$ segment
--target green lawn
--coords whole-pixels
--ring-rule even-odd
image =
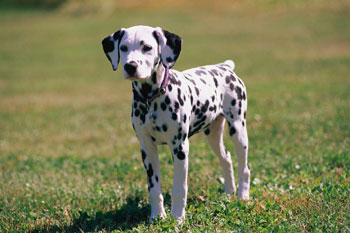
[[[288,8],[267,6],[257,9],[229,7],[225,8],[169,9],[124,9],[110,15],[73,15],[62,12],[29,10],[0,10],[0,232],[67,232],[154,231],[211,232],[215,231],[260,232],[298,232],[302,231],[323,232],[350,232],[350,5],[336,5],[328,8],[324,5]],[[247,117],[249,140],[249,161],[251,168],[251,201],[243,202],[223,194],[222,185],[218,182],[221,172],[218,160],[208,146],[202,133],[191,138],[189,166],[189,190],[186,220],[182,226],[177,226],[171,218],[148,224],[149,208],[146,176],[139,151],[139,145],[131,125],[131,83],[122,79],[121,71],[113,72],[102,50],[101,39],[120,28],[139,24],[160,26],[181,36],[184,41],[182,53],[174,69],[182,70],[200,65],[218,63],[230,58],[236,62],[235,70],[247,86],[249,103]],[[171,156],[166,146],[160,148],[161,169],[167,213],[170,217],[171,190],[173,173]],[[233,145],[226,136],[226,145],[233,153]]]

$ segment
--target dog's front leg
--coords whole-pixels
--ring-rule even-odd
[[[189,142],[187,137],[184,141],[180,141],[170,148],[172,152],[174,165],[174,173],[172,193],[172,203],[171,212],[174,217],[178,222],[182,222],[185,216],[185,210],[187,199],[187,180],[188,168],[188,164]]]
[[[141,144],[141,152],[143,163],[147,173],[148,187],[150,198],[151,211],[150,222],[154,218],[159,216],[165,219],[166,215],[163,204],[164,200],[161,191],[160,168],[158,155],[157,146],[152,143],[147,143]]]

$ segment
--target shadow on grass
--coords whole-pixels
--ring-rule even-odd
[[[150,209],[149,205],[145,205],[139,206],[140,198],[136,197],[129,197],[126,202],[122,207],[116,210],[105,212],[98,211],[95,215],[90,215],[86,212],[80,212],[79,217],[74,218],[71,225],[62,228],[57,226],[54,226],[46,230],[42,229],[37,229],[33,232],[92,232],[98,231],[105,230],[109,232],[115,230],[121,230],[123,231],[131,229],[139,224],[148,222],[149,212],[150,214]]]
[[[73,218],[72,223],[68,226],[59,227],[57,226],[52,226],[46,229],[43,227],[35,229],[31,232],[96,232],[104,230],[108,232],[115,230],[119,230],[124,231],[129,230],[141,224],[148,223],[149,220],[150,208],[149,204],[140,204],[141,198],[137,196],[132,196],[127,198],[126,203],[122,207],[117,210],[110,211],[104,212],[100,211],[95,214],[91,215],[88,211],[83,211],[79,212],[79,216]],[[171,196],[169,193],[165,193],[164,198],[164,205],[170,207],[171,203]],[[194,197],[188,197],[188,204],[198,204],[198,199]]]

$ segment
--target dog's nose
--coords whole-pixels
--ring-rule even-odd
[[[131,61],[131,62],[125,64],[124,67],[125,71],[129,74],[128,75],[132,76],[135,75],[136,70],[138,66],[136,62],[135,61]]]

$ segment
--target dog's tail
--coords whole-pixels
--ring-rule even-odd
[[[232,60],[226,60],[224,63],[224,64],[229,66],[232,70],[234,70],[235,64]]]

